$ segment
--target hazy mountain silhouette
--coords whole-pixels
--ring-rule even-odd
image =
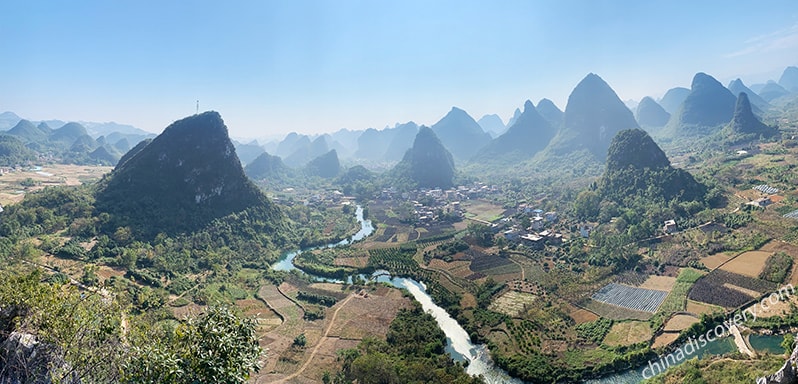
[[[599,161],[605,158],[607,149],[612,139],[619,130],[639,127],[632,113],[624,104],[608,84],[598,76],[591,73],[586,76],[574,89],[570,95],[564,114],[564,126],[553,139],[547,150],[553,155],[565,154],[581,150],[587,150]]]
[[[373,128],[369,128],[362,133],[357,140],[358,146],[354,156],[359,159],[373,160],[377,161],[382,160],[396,132],[395,130],[386,128],[386,129],[380,131]]]
[[[491,140],[490,135],[483,131],[474,119],[463,110],[452,106],[452,109],[444,117],[431,127],[443,144],[451,153],[456,159],[466,160],[473,156],[477,151]]]
[[[15,136],[26,142],[44,142],[49,136],[50,132],[41,129],[28,120],[23,119],[17,122],[18,123],[5,133],[7,134]]]
[[[643,127],[656,128],[660,128],[665,126],[670,118],[670,114],[655,101],[650,97],[644,97],[638,105],[635,115],[638,123]]]
[[[335,149],[328,152],[313,159],[305,166],[305,173],[312,176],[316,176],[324,178],[332,178],[337,176],[341,170],[340,163]]]
[[[727,88],[731,91],[733,95],[739,95],[740,93],[744,93],[747,95],[750,102],[754,108],[754,112],[759,113],[765,111],[771,107],[769,103],[745,85],[740,78],[730,82]]]
[[[244,171],[247,176],[255,180],[272,180],[285,181],[294,171],[284,164],[281,158],[264,152],[245,167]]]
[[[50,142],[68,149],[76,140],[82,136],[89,136],[85,126],[75,122],[70,122],[59,128],[52,131],[48,138]]]
[[[780,78],[778,82],[779,85],[788,91],[794,93],[798,93],[798,67],[790,66],[785,69]]]
[[[393,177],[403,183],[409,182],[423,188],[449,188],[453,186],[454,162],[452,155],[444,146],[433,130],[425,126],[421,126],[416,136],[412,147],[406,152],[404,157],[391,171]]]
[[[243,165],[251,162],[266,151],[254,140],[248,143],[244,144],[233,140],[234,145],[236,149],[236,152]]]
[[[11,111],[7,111],[0,114],[0,131],[4,131],[10,129],[20,122],[19,121],[23,119]]]
[[[161,232],[169,234],[192,231],[201,228],[214,219],[255,206],[260,207],[264,216],[279,217],[279,213],[259,190],[245,175],[221,116],[216,112],[207,112],[174,122],[144,147],[134,147],[135,154],[126,157],[103,182],[96,196],[96,207],[98,211],[108,213],[111,217],[109,224],[113,227],[129,226],[136,234],[152,237]]]
[[[520,116],[522,112],[521,112],[520,108],[516,108],[514,112],[512,117],[508,120],[507,127],[512,126],[517,120]]]
[[[564,112],[559,109],[551,100],[544,98],[539,101],[539,102],[536,108],[538,113],[545,119],[546,119],[553,128],[558,129],[562,126],[564,118]]]
[[[484,131],[490,134],[494,138],[499,136],[505,132],[507,128],[502,120],[498,115],[494,114],[488,114],[480,118],[477,122]]]
[[[323,154],[327,153],[330,149],[325,136],[319,136],[311,142],[306,135],[307,141],[302,139],[298,142],[295,151],[289,155],[285,157],[284,162],[289,166],[297,168],[304,166],[313,159]]]
[[[690,93],[680,107],[677,113],[672,116],[666,128],[668,133],[674,137],[685,135],[705,134],[728,123],[732,118],[736,102],[736,98],[730,91],[711,76],[704,73],[697,73],[693,79]]]
[[[676,113],[685,99],[686,99],[690,92],[690,89],[680,87],[669,89],[666,93],[658,102],[668,113],[672,115]]]
[[[417,124],[411,121],[407,123],[398,125],[393,128],[392,137],[382,157],[384,160],[391,161],[397,161],[401,160],[404,154],[412,145],[419,128]]]
[[[765,101],[771,102],[781,97],[788,95],[789,91],[780,85],[772,81],[769,81],[764,85],[758,93]]]
[[[538,152],[545,148],[556,133],[556,129],[552,127],[550,123],[540,115],[531,101],[526,101],[523,112],[513,125],[509,127],[505,133],[491,141],[472,158],[472,162],[501,162],[518,161],[532,157]]]
[[[768,138],[778,134],[778,130],[763,123],[754,115],[749,99],[746,93],[740,93],[738,96],[733,117],[728,126],[728,133],[731,135],[751,135],[755,138],[764,137]]]

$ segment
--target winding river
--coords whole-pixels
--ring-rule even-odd
[[[427,292],[424,284],[409,278],[395,277],[388,275],[387,271],[377,271],[371,276],[364,276],[372,281],[388,283],[396,287],[405,289],[421,304],[423,309],[432,315],[446,336],[447,340],[446,350],[454,360],[468,363],[466,370],[470,375],[482,375],[488,384],[500,384],[504,383],[523,384],[522,380],[510,377],[507,372],[495,366],[490,358],[487,347],[481,344],[477,345],[472,343],[466,331],[442,308],[435,304]],[[365,238],[374,232],[374,228],[370,220],[364,219],[362,206],[358,205],[356,211],[356,217],[361,229],[351,237],[339,242],[285,253],[276,263],[272,265],[272,269],[284,271],[299,270],[293,263],[295,257],[304,251],[347,245]],[[584,381],[590,384],[637,384],[644,380],[642,366],[599,379]],[[701,350],[696,356],[725,354],[736,350],[734,343],[728,338],[716,340]],[[770,337],[760,337],[755,341],[764,350],[776,351],[781,340]],[[321,281],[337,281],[335,280],[307,274]]]
[[[396,287],[405,289],[421,304],[423,309],[432,315],[446,336],[447,340],[446,350],[454,360],[468,363],[467,372],[471,375],[482,375],[489,384],[513,383],[522,384],[522,381],[511,377],[503,370],[495,366],[490,359],[486,345],[474,345],[465,330],[442,308],[436,305],[427,293],[424,284],[413,279],[389,276],[386,271],[377,271],[371,276],[367,276],[373,281],[388,283]],[[356,218],[361,227],[359,231],[351,237],[335,243],[285,253],[272,267],[274,270],[288,271],[296,269],[302,271],[293,264],[293,260],[304,251],[323,248],[329,248],[349,244],[363,239],[374,232],[374,228],[370,220],[364,219],[362,207],[358,205],[356,211]],[[329,279],[311,275],[319,280],[332,281]]]

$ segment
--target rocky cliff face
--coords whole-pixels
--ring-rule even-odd
[[[774,374],[758,378],[755,384],[793,384],[798,383],[798,345],[797,345],[781,369],[774,373]]]

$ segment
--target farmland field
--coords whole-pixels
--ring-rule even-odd
[[[716,254],[704,257],[700,260],[708,269],[713,270],[717,268],[724,263],[731,259],[732,257],[731,255],[724,253],[716,253]]]
[[[666,314],[677,311],[681,311],[685,309],[685,303],[688,293],[694,282],[704,275],[696,270],[689,268],[685,268],[680,271],[680,275],[676,278],[675,283],[669,294],[660,307],[659,311]]]
[[[766,262],[772,253],[761,251],[750,251],[748,252],[744,252],[725,264],[721,268],[722,270],[754,278],[758,278],[764,267]]]
[[[497,220],[502,217],[502,213],[506,210],[502,207],[484,200],[471,200],[462,204],[467,213],[465,215],[469,218],[491,222]]]
[[[568,314],[574,321],[577,325],[586,323],[591,322],[596,320],[600,317],[594,313],[582,308],[579,308],[571,304],[566,305],[566,310]]]
[[[678,332],[667,332],[661,334],[657,336],[652,344],[651,348],[654,349],[666,346],[672,343],[678,338],[679,334]]]
[[[597,301],[639,311],[654,313],[664,300],[669,292],[627,286],[625,285],[610,283],[602,288],[591,297]]]
[[[693,316],[679,314],[674,316],[665,324],[664,331],[681,331],[689,327],[693,324],[698,322],[700,320]]]
[[[698,302],[690,300],[687,301],[686,311],[697,315],[706,314],[711,314],[717,312],[723,311],[723,308],[718,306]]]
[[[643,284],[640,285],[639,288],[664,291],[670,292],[673,288],[676,281],[675,277],[666,276],[650,275]]]
[[[700,279],[696,283],[690,291],[688,298],[697,301],[716,305],[728,308],[736,308],[753,299],[753,296],[742,292],[742,291],[763,294],[776,288],[776,284],[759,279],[749,277],[717,269]],[[743,289],[734,289],[729,287],[735,286]]]
[[[648,322],[640,321],[627,321],[615,323],[605,337],[603,343],[611,347],[620,346],[625,346],[648,341],[653,336]]]
[[[72,165],[53,164],[44,166],[39,170],[30,170],[6,173],[0,176],[0,205],[5,205],[22,201],[25,193],[35,191],[48,186],[73,186],[100,179],[103,175],[111,171],[113,167],[106,166]],[[20,182],[29,178],[39,184],[33,187],[25,188],[20,185]]]
[[[508,291],[492,302],[488,309],[497,312],[505,314],[512,317],[517,317],[523,313],[525,305],[535,303],[537,296],[531,294],[513,291]]]
[[[478,251],[472,249],[466,252],[470,256],[472,257],[470,268],[472,272],[494,275],[499,275],[515,273],[520,273],[521,271],[519,267],[507,258]]]
[[[649,312],[639,311],[605,303],[591,299],[590,299],[585,302],[583,306],[601,317],[614,320],[626,320],[630,319],[641,320],[648,320],[654,315]]]

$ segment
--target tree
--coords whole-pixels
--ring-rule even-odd
[[[79,292],[75,286],[64,282],[64,278],[53,278],[52,283],[42,282],[42,271],[36,270],[31,273],[20,274],[6,271],[0,272],[0,302],[4,307],[0,316],[0,346],[0,382],[102,383],[119,381],[119,367],[124,351],[120,338],[121,308],[114,298],[87,291]],[[26,347],[31,341],[35,342],[32,347]]]
[[[467,228],[467,233],[475,239],[476,243],[482,246],[488,247],[493,245],[493,232],[489,226],[476,223],[470,223]]]
[[[795,336],[791,333],[787,333],[784,337],[784,338],[781,344],[782,348],[784,348],[785,352],[785,354],[789,355],[792,353],[795,342]]]
[[[304,333],[300,334],[301,335],[296,336],[293,342],[293,345],[302,348],[306,346],[307,341],[306,337]]]
[[[153,340],[146,335],[138,341],[123,369],[125,382],[134,383],[243,383],[248,379],[250,372],[259,370],[258,360],[262,352],[259,346],[255,330],[256,326],[254,320],[240,317],[226,306],[210,307],[208,311],[196,318],[191,318],[178,326],[170,337]]]

